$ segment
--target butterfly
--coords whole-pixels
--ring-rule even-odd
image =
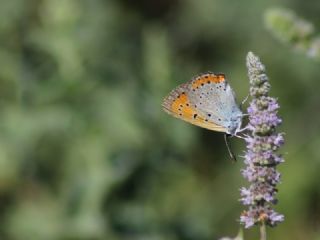
[[[224,74],[215,74],[210,72],[209,72],[196,76],[186,83],[180,85],[174,89],[165,97],[162,105],[165,112],[166,112],[175,117],[183,120],[197,126],[211,130],[227,133],[226,135],[236,136],[240,132],[243,114],[236,102],[235,96],[234,92],[226,79]]]

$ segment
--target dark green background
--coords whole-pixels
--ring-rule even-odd
[[[235,165],[229,160],[222,134],[195,127],[166,115],[161,108],[162,98],[174,87],[205,71],[222,72],[226,74],[240,101],[248,94],[248,82],[245,61],[247,51],[254,51],[266,66],[272,87],[271,95],[278,98],[283,125],[279,131],[285,132],[286,143],[282,151],[287,161],[278,168],[283,175],[279,190],[277,211],[285,215],[285,222],[268,231],[269,239],[320,239],[320,189],[319,180],[320,158],[320,93],[319,62],[313,61],[275,40],[264,26],[263,15],[269,7],[287,7],[309,20],[320,30],[320,1],[284,0],[280,1],[182,0],[9,0],[0,0],[0,239],[44,240],[59,239],[156,240],[206,240],[237,235],[239,215],[244,208],[239,201],[239,187],[247,185],[239,170],[243,167],[242,158]],[[244,143],[239,139],[232,139],[233,150],[239,155],[243,155]],[[245,231],[245,239],[257,239],[257,228]]]

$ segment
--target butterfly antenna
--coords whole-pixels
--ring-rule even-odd
[[[225,141],[229,154],[230,157],[233,162],[236,162],[237,161],[236,157],[233,152],[231,148],[230,142],[229,139],[232,135],[226,134],[224,134],[224,137]]]
[[[248,99],[249,97],[249,93],[241,103],[240,105],[240,109],[242,112],[243,108],[242,110],[243,106]]]

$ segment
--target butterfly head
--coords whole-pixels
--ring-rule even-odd
[[[230,119],[230,122],[227,128],[227,132],[226,133],[231,135],[234,136],[241,131],[240,128],[241,130],[242,120],[243,114],[240,112],[235,115],[235,116]]]

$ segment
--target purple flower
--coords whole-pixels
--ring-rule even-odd
[[[278,202],[276,196],[277,190],[276,186],[280,181],[280,173],[276,170],[276,166],[284,161],[282,156],[276,152],[284,143],[283,134],[276,132],[276,128],[281,124],[282,120],[278,117],[277,113],[279,106],[276,99],[269,96],[270,84],[265,73],[265,67],[253,53],[249,52],[247,58],[247,65],[250,84],[250,95],[252,99],[247,110],[249,118],[247,128],[249,132],[245,138],[246,144],[246,151],[244,157],[244,162],[246,166],[242,171],[242,176],[250,182],[250,187],[244,187],[240,189],[241,198],[240,201],[249,208],[243,212],[240,218],[240,222],[248,228],[258,224],[263,225],[275,226],[278,223],[284,221],[284,216],[275,212],[271,207]]]
[[[269,207],[263,206],[250,206],[248,211],[244,211],[241,215],[240,220],[245,226],[245,228],[249,228],[256,224],[256,220],[259,222],[264,222],[270,226],[274,226],[278,223],[283,221],[284,220],[284,216],[275,212],[274,210]]]

